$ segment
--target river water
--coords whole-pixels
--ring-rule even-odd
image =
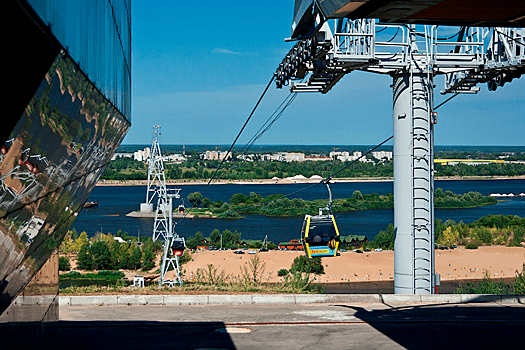
[[[139,209],[140,203],[145,201],[146,186],[96,186],[87,201],[98,201],[98,208],[83,209],[72,226],[79,232],[86,231],[90,237],[98,232],[115,233],[120,229],[132,235],[152,236],[153,218],[133,218],[124,216],[128,213]],[[241,232],[244,239],[264,239],[265,235],[275,243],[300,237],[303,217],[267,217],[259,215],[246,215],[244,219],[231,220],[211,219],[185,219],[176,226],[176,232],[180,235],[187,237],[200,230],[206,237],[216,228],[222,231],[226,229]],[[370,240],[374,238],[380,230],[385,230],[388,224],[393,222],[393,210],[369,210],[356,212],[335,214],[337,224],[341,235],[365,235]],[[468,223],[490,214],[516,215],[525,217],[525,197],[514,197],[493,205],[469,209],[435,210],[435,217],[444,221],[448,219]],[[493,193],[517,194],[525,193],[525,180],[441,180],[435,182],[435,186],[459,194],[475,191],[485,195]],[[247,195],[251,192],[258,193],[265,197],[272,194],[288,194],[310,186],[306,184],[245,185],[229,184],[225,185],[211,185],[203,195],[213,201],[220,200],[227,202],[233,194],[240,193]],[[356,189],[364,194],[377,193],[381,195],[393,192],[393,184],[390,180],[380,182],[331,183],[333,198],[349,198]],[[325,185],[319,185],[294,194],[288,198],[301,198],[308,200],[327,198],[328,194]],[[185,198],[190,193],[203,190],[204,185],[182,185],[175,188],[181,188],[181,195]],[[174,202],[175,207],[180,203]]]

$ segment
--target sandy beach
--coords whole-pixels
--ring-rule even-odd
[[[318,183],[319,179],[303,179],[305,180],[284,178],[282,179],[264,179],[242,180],[213,180],[211,184],[236,184],[240,185],[267,184],[284,184],[303,183],[307,184],[314,183]],[[467,177],[452,176],[448,177],[439,177],[435,180],[500,180],[525,179],[525,176],[477,176]],[[147,186],[147,180],[99,180],[95,186]],[[342,178],[332,179],[330,183],[347,182],[384,182],[393,181],[393,178],[389,177],[360,177],[358,178]],[[185,185],[206,185],[209,180],[167,180],[165,184],[174,186]]]
[[[481,247],[476,250],[469,250],[462,247],[451,250],[436,250],[436,272],[441,274],[441,280],[457,280],[483,278],[486,269],[494,279],[514,277],[516,271],[521,272],[525,259],[525,247],[508,247],[492,246],[490,247]],[[320,282],[329,283],[363,281],[378,281],[393,280],[394,274],[394,251],[377,252],[373,251],[360,254],[353,252],[342,252],[339,257],[327,258],[322,259],[326,274],[318,277]],[[211,263],[219,272],[223,270],[228,275],[237,276],[241,274],[241,266],[246,263],[255,255],[247,254],[236,254],[232,251],[200,251],[192,254],[192,260],[182,266],[185,271],[185,279],[191,281],[198,269],[204,269]],[[270,251],[256,253],[265,264],[263,282],[278,282],[281,278],[276,275],[279,269],[289,269],[295,257],[305,253],[294,251]]]

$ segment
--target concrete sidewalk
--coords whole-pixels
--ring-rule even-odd
[[[70,349],[72,345],[76,350],[113,349],[141,350],[150,348],[161,349],[214,349],[259,350],[276,349],[297,350],[384,349],[388,350],[409,349],[517,349],[523,347],[523,330],[525,326],[525,304],[501,304],[502,298],[492,298],[489,303],[476,302],[461,304],[441,302],[436,299],[429,303],[413,303],[391,296],[389,302],[326,302],[331,296],[316,295],[324,302],[296,303],[306,300],[296,295],[248,295],[244,296],[220,296],[225,304],[207,305],[102,305],[69,306],[61,308],[59,321],[56,325],[56,337],[53,344],[56,349]],[[220,302],[213,296],[199,296],[199,302]],[[177,302],[197,302],[185,296],[178,296]],[[236,302],[251,302],[256,303],[231,305],[225,303]],[[339,300],[356,296],[337,296]],[[364,300],[369,296],[358,296]]]
[[[463,294],[417,295],[373,294],[255,294],[251,295],[110,295],[76,296],[59,295],[59,306],[108,305],[231,305],[254,304],[301,304],[324,303],[386,303],[437,304],[452,303],[456,304],[473,303],[525,304],[525,296],[507,295],[485,295]],[[21,296],[14,301],[18,305],[28,305],[43,304],[44,300],[39,296]]]

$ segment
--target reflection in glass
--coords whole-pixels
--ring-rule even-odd
[[[49,70],[0,153],[0,247],[0,294],[0,314],[4,311],[13,299],[43,265],[61,242],[108,162],[125,135],[130,125],[124,117],[90,82],[63,50]]]

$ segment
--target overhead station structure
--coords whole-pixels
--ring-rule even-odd
[[[180,272],[179,257],[184,254],[185,246],[185,240],[174,231],[175,225],[173,221],[173,198],[180,199],[180,189],[168,189],[166,186],[164,167],[159,141],[159,137],[161,134],[161,125],[153,125],[153,138],[150,156],[148,159],[148,184],[145,203],[141,203],[141,212],[151,212],[155,209],[155,216],[152,237],[153,241],[160,239],[164,241],[163,246],[163,255],[161,263],[161,271],[159,281],[160,285],[174,286],[176,284],[182,285],[182,281]],[[172,267],[175,273],[174,279],[167,279],[166,274]],[[156,208],[153,208],[153,204],[156,199],[157,203]]]
[[[391,75],[393,83],[394,176],[395,276],[395,294],[434,294],[440,278],[435,272],[434,241],[434,127],[437,117],[434,107],[434,77],[444,75],[444,87],[440,94],[478,93],[480,83],[487,83],[489,91],[493,91],[525,73],[525,30],[514,26],[525,27],[525,2],[516,2],[515,7],[506,9],[495,2],[451,1],[360,1],[336,0],[328,1],[296,0],[291,41],[297,41],[277,69],[275,75],[277,89],[287,85],[292,92],[319,92],[325,94],[343,77],[355,70]],[[478,25],[507,25],[507,27],[483,27]],[[465,12],[455,11],[461,2]],[[493,7],[492,14],[486,6]]]

